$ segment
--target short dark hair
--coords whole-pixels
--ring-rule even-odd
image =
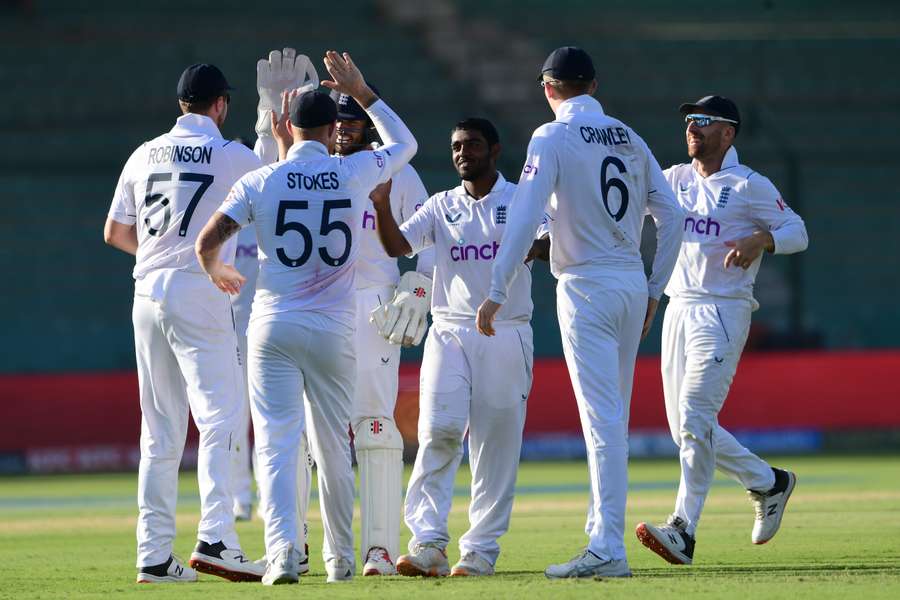
[[[203,114],[208,112],[220,96],[216,96],[214,97],[190,102],[179,99],[179,105],[183,113],[188,113]]]
[[[451,131],[451,137],[454,132],[459,130],[468,131],[476,131],[482,134],[490,147],[492,147],[500,142],[498,131],[491,121],[485,118],[471,117],[458,122]]]
[[[565,80],[552,79],[545,80],[546,84],[550,85],[559,91],[560,93],[568,98],[589,93],[593,80]]]

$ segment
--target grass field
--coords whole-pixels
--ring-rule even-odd
[[[776,458],[772,463],[793,468],[800,478],[780,533],[766,546],[753,546],[749,539],[754,514],[744,492],[734,482],[716,479],[698,534],[694,566],[673,567],[639,545],[632,531],[638,520],[662,520],[672,508],[678,475],[676,461],[632,461],[626,541],[634,577],[628,580],[548,581],[541,574],[547,563],[566,561],[586,543],[582,531],[587,498],[586,467],[580,463],[531,463],[522,465],[511,529],[503,538],[497,576],[482,580],[385,578],[356,578],[351,584],[326,586],[321,558],[321,527],[317,510],[311,513],[312,572],[297,586],[266,588],[258,584],[234,584],[203,574],[198,584],[147,586],[134,585],[135,474],[0,478],[0,598],[128,597],[199,598],[326,596],[336,598],[482,597],[555,598],[601,596],[605,598],[850,598],[900,598],[900,457],[853,457]],[[193,548],[198,509],[195,477],[185,473],[181,481],[176,552],[186,559]],[[468,470],[461,469],[450,527],[455,541],[466,529]],[[262,555],[262,525],[257,521],[237,524],[244,549],[252,558]],[[453,541],[447,550],[452,564],[460,555]],[[402,544],[409,539],[403,528]]]

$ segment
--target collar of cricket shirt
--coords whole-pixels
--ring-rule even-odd
[[[321,156],[328,156],[327,147],[320,142],[308,140],[294,143],[289,149],[287,153],[286,159],[294,159]]]
[[[192,113],[186,113],[177,119],[176,123],[171,131],[171,135],[180,136],[202,134],[214,138],[223,138],[215,123],[209,116]]]
[[[589,95],[583,94],[566,100],[558,106],[556,114],[557,119],[561,119],[569,115],[587,112],[598,113],[602,115],[605,114],[601,104],[596,99]]]
[[[469,195],[463,183],[455,188],[456,195],[470,203],[478,203],[483,201],[493,194],[503,189],[507,182],[501,172],[498,169],[497,173],[498,177],[488,194],[479,199],[476,199]]]
[[[737,151],[735,147],[731,146],[726,152],[719,171],[709,176],[712,177],[725,170],[738,166],[740,165]],[[703,179],[705,178],[703,177],[696,168],[696,159],[692,161],[692,170],[696,177]]]

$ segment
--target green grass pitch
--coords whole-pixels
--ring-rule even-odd
[[[501,540],[502,550],[496,577],[481,579],[356,578],[352,583],[326,586],[321,555],[321,525],[315,500],[311,514],[312,571],[296,586],[265,588],[258,584],[236,584],[203,574],[198,584],[140,586],[134,583],[135,474],[0,478],[0,598],[229,598],[327,596],[331,598],[549,598],[590,597],[639,599],[660,598],[900,598],[900,456],[856,457],[792,457],[772,460],[773,464],[795,469],[799,481],[779,534],[764,547],[750,544],[753,512],[744,492],[730,480],[716,479],[699,529],[694,566],[672,566],[639,545],[632,531],[639,520],[660,521],[671,511],[678,479],[676,460],[631,461],[626,542],[634,577],[627,580],[548,581],[541,574],[548,563],[569,560],[585,543],[583,526],[587,497],[587,472],[584,463],[523,463],[510,531]],[[186,472],[181,480],[176,553],[187,558],[193,546],[198,510],[195,477]],[[460,469],[450,527],[455,542],[466,528],[468,469]],[[237,525],[244,549],[253,559],[263,554],[262,525],[258,519]],[[460,555],[454,541],[447,550],[452,564]],[[404,527],[401,541],[404,545],[410,536]]]

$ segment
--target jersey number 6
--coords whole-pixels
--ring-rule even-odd
[[[601,165],[601,191],[605,208],[610,215],[616,222],[621,221],[625,214],[628,206],[629,198],[628,188],[623,180],[615,177],[607,178],[607,168],[611,164],[617,168],[620,175],[627,172],[624,164],[619,158],[611,156],[607,156],[603,161]],[[609,199],[609,194],[610,188],[616,188],[620,193],[621,201],[620,206],[618,211],[614,213],[610,208]]]
[[[290,231],[294,231],[300,234],[303,239],[303,249],[299,257],[294,258],[287,255],[283,247],[276,248],[276,253],[280,262],[288,267],[299,267],[304,265],[310,258],[312,251],[312,235],[310,231],[303,223],[296,221],[286,221],[287,210],[307,210],[309,206],[308,201],[299,200],[295,201],[284,200],[279,203],[276,222],[275,235],[281,236]],[[351,248],[352,236],[350,228],[345,222],[337,220],[331,222],[330,215],[331,210],[351,207],[350,198],[340,200],[327,200],[323,202],[322,213],[319,235],[323,237],[336,230],[344,234],[346,244],[342,253],[338,258],[332,257],[325,246],[317,248],[319,255],[323,262],[334,267],[338,267],[344,264],[349,257]]]

